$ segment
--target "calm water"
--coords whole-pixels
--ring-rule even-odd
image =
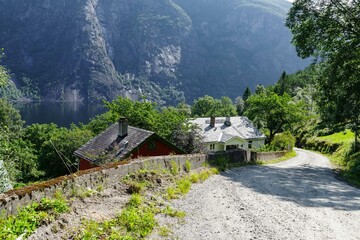
[[[19,110],[23,120],[26,121],[26,125],[37,123],[55,123],[59,126],[64,127],[69,127],[71,123],[80,123],[80,122],[85,124],[89,122],[91,118],[98,114],[104,113],[106,111],[102,104],[94,104],[70,103],[59,103],[39,102],[34,103],[15,103],[14,107]]]

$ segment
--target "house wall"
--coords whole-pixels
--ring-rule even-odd
[[[249,140],[245,140],[238,138],[234,138],[224,144],[218,143],[206,143],[206,150],[209,152],[215,152],[222,151],[226,150],[226,146],[233,145],[238,145],[238,148],[246,150],[256,149],[258,149],[265,144],[265,140],[252,140],[252,145],[251,149],[249,149]],[[209,145],[213,144],[215,145],[215,149],[211,149]]]
[[[225,143],[224,150],[226,150],[226,146],[233,145],[238,145],[238,148],[247,149],[247,144],[245,140],[238,138],[234,138]]]
[[[79,162],[79,170],[84,170],[96,167],[98,167],[97,165],[93,164],[86,160],[82,159],[80,159]]]
[[[131,153],[130,158],[132,159],[140,157],[157,156],[161,156],[175,154],[184,154],[180,152],[168,145],[166,143],[154,138],[150,138],[142,145]],[[79,170],[84,170],[94,168],[99,166],[86,160],[80,158],[79,163]],[[151,141],[155,141],[155,149],[150,146],[152,144]]]
[[[206,151],[212,152],[217,151],[223,151],[224,149],[224,144],[218,143],[206,143]],[[213,149],[212,150],[210,146],[211,144],[215,144],[214,145],[215,148]]]
[[[157,139],[155,139],[151,138],[147,140],[145,144],[134,150],[131,154],[131,158],[134,158],[148,156],[160,156],[174,154],[180,154],[182,153],[178,152],[170,146],[161,141]],[[150,146],[153,144],[152,141],[155,141],[155,149]]]

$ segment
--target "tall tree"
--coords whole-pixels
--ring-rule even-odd
[[[245,102],[242,98],[241,96],[237,97],[236,96],[235,103],[236,111],[239,116],[242,116],[245,109]]]
[[[286,82],[287,75],[285,71],[283,71],[278,81],[275,86],[274,92],[278,94],[278,95],[282,95],[287,92],[289,92],[289,90],[287,84],[287,80]]]
[[[257,86],[256,84],[255,93],[256,94],[260,94],[265,92],[266,90],[266,89],[262,84],[258,84]]]
[[[197,117],[224,116],[235,116],[236,114],[236,109],[232,101],[229,97],[221,97],[221,99],[214,99],[214,98],[210,96],[206,96],[195,99],[191,109],[192,115],[192,116]]]
[[[320,64],[322,68],[322,73],[319,78],[317,86],[318,94],[318,103],[322,119],[330,123],[341,123],[346,124],[350,123],[355,134],[355,147],[357,138],[360,121],[360,22],[360,4],[358,0],[351,1],[345,0],[295,0],[292,7],[289,12],[286,24],[293,33],[293,37],[292,41],[295,46],[299,56],[305,58],[310,56],[314,56]]]
[[[251,95],[251,90],[248,88],[250,87],[246,87],[245,92],[244,90],[243,96],[242,96],[244,101],[246,101]]]
[[[271,142],[274,137],[276,133],[279,133],[285,130],[292,130],[293,126],[300,123],[305,117],[305,112],[304,105],[300,102],[294,102],[289,95],[285,94],[280,96],[275,93],[271,91],[267,91],[267,92],[259,94],[252,95],[247,101],[248,106],[246,112],[245,110],[245,115],[249,117],[259,128],[265,128],[269,133],[269,141]]]

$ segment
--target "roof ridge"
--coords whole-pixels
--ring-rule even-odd
[[[141,128],[128,125],[129,128],[131,128],[139,130],[146,132],[152,133],[156,133],[155,132],[145,129]]]

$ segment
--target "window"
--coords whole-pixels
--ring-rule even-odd
[[[211,150],[215,150],[215,144],[210,144],[209,149]]]
[[[248,148],[251,149],[252,147],[252,141],[249,141],[248,144]]]

